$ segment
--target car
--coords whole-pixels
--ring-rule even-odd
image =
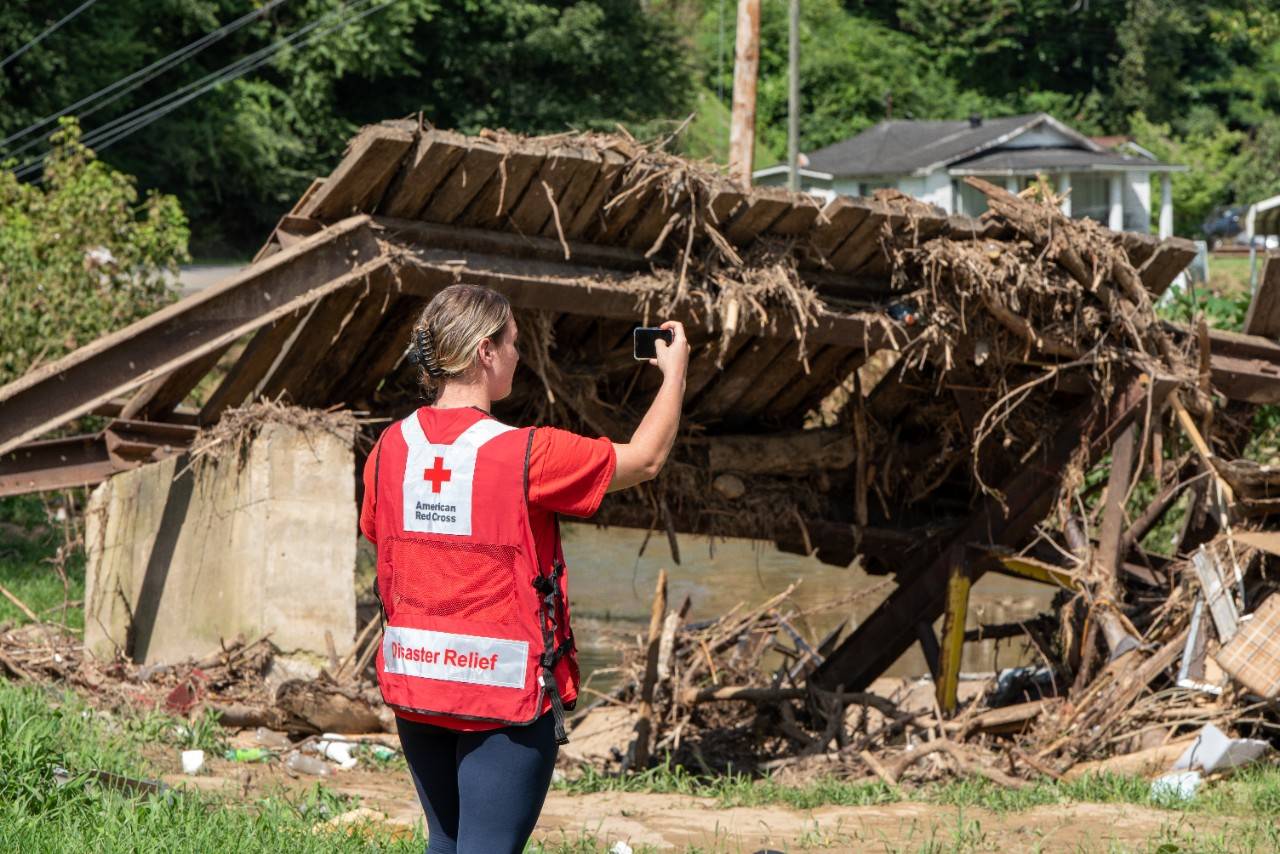
[[[1229,239],[1235,238],[1244,231],[1245,224],[1244,219],[1247,214],[1247,206],[1231,206],[1217,209],[1204,222],[1201,227],[1211,250],[1215,248],[1222,242]]]

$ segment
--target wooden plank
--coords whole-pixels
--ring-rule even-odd
[[[468,282],[498,289],[518,307],[590,315],[634,322],[636,318],[636,292],[633,277],[569,262],[514,258],[477,252],[461,253],[457,250],[416,248],[397,257],[404,292],[428,298],[447,283]],[[891,342],[878,318],[868,313],[835,311],[820,307],[806,331],[806,339],[816,345],[834,342],[877,349]],[[792,338],[794,333],[789,324],[763,323],[750,313],[742,318],[738,326],[747,337]],[[691,306],[682,306],[672,317],[689,325],[701,325],[705,319]],[[394,241],[394,236],[384,231],[383,240]]]
[[[647,211],[658,190],[657,184],[662,180],[660,177],[650,180],[638,189],[633,189],[653,173],[646,170],[637,174],[627,173],[615,188],[611,198],[605,200],[601,223],[597,229],[588,233],[592,242],[607,244],[617,243],[630,226],[643,212]],[[629,195],[621,196],[630,190]]]
[[[697,351],[696,355],[691,353],[690,363],[686,375],[686,382],[684,400],[686,408],[691,406],[701,392],[722,374],[722,369],[716,365],[720,350],[720,338],[716,336],[710,340]],[[732,337],[727,344],[722,362],[726,365],[731,364],[736,355],[751,342],[752,336],[745,334],[739,334]]]
[[[353,366],[361,365],[368,354],[386,348],[386,344],[375,339],[375,335],[394,299],[393,294],[385,289],[378,293],[373,293],[361,300],[343,328],[338,333],[332,347],[317,360],[322,369],[315,371],[302,385],[297,397],[301,405],[322,408],[348,402],[335,397],[333,393],[346,373]]]
[[[668,232],[664,240],[665,248],[670,249],[668,225],[672,218],[689,210],[687,190],[664,187],[651,202],[648,208],[637,220],[627,240],[627,247],[647,255],[663,250],[664,246],[655,246],[655,242],[664,231]]]
[[[388,266],[364,215],[348,219],[211,287],[165,307],[58,360],[28,373],[0,390],[0,453],[34,438],[152,380],[203,357],[270,322]]]
[[[799,358],[799,347],[797,342],[791,341],[782,349],[771,363],[761,371],[752,387],[735,403],[734,408],[741,416],[757,416],[765,405],[784,388],[794,381],[805,376],[804,367]]]
[[[820,216],[820,220],[810,233],[804,257],[810,265],[820,267],[830,267],[830,257],[852,234],[871,212],[870,206],[863,200],[837,196],[822,209]]]
[[[275,399],[283,396],[296,403],[302,400],[297,390],[313,372],[327,370],[320,358],[332,345],[345,322],[360,301],[371,296],[367,285],[364,289],[355,287],[343,289],[314,304],[298,332],[288,342],[257,392],[258,396]]]
[[[431,222],[442,223],[451,223],[455,221],[490,180],[495,178],[505,153],[503,149],[486,141],[473,139],[469,141],[466,153],[444,180],[417,217]]]
[[[844,272],[855,272],[880,249],[879,242],[879,231],[889,215],[888,207],[879,201],[868,200],[869,209],[868,214],[843,243],[829,258],[832,268]]]
[[[589,148],[578,148],[577,153],[580,162],[568,184],[556,197],[560,220],[560,227],[558,231],[553,217],[545,223],[542,232],[543,237],[559,239],[561,229],[566,239],[573,239],[572,224],[576,222],[583,206],[587,204],[590,196],[595,190],[605,162],[599,153]],[[598,200],[594,205],[599,206]]]
[[[818,394],[825,395],[849,375],[862,358],[860,351],[844,346],[834,344],[814,351],[810,361],[811,371],[807,374],[798,374],[791,383],[779,389],[774,397],[764,406],[762,414],[765,418],[781,418],[794,412],[804,403]],[[816,343],[811,342],[809,347],[814,348]]]
[[[527,190],[509,216],[509,226],[520,234],[539,235],[549,222],[554,230],[552,203],[547,194],[548,187],[557,203],[570,185],[574,176],[584,163],[577,148],[566,146],[557,146],[545,158],[537,174],[532,180]]]
[[[942,611],[951,567],[965,560],[970,544],[1009,545],[1020,542],[1051,509],[1065,466],[1080,447],[1082,436],[1088,436],[1090,465],[1109,449],[1112,440],[1149,406],[1160,407],[1176,383],[1166,378],[1149,379],[1144,375],[1121,384],[1111,400],[1091,399],[1068,415],[1042,449],[1002,486],[1004,504],[992,497],[985,498],[940,556],[925,565],[905,565],[898,570],[898,588],[819,666],[810,679],[822,688],[843,685],[849,690],[861,690],[890,666],[916,640],[914,626],[919,620],[933,621]],[[977,581],[982,567],[974,565],[972,581]]]
[[[782,189],[765,187],[754,190],[744,201],[723,231],[726,238],[736,246],[745,246],[792,209],[792,198],[790,193]]]
[[[227,409],[239,407],[256,391],[263,378],[271,369],[280,353],[296,333],[310,310],[306,306],[259,329],[250,341],[245,350],[201,408],[197,423],[204,425],[216,423]]]
[[[420,134],[406,160],[387,192],[380,209],[381,214],[394,217],[416,218],[436,191],[467,153],[471,144],[466,137],[449,131],[429,130]]]
[[[710,223],[723,233],[725,228],[747,197],[747,193],[731,182],[725,181],[716,184],[711,190],[707,198],[704,214]]]
[[[384,125],[373,125],[363,129],[349,144],[344,158],[323,185],[319,187],[300,214],[305,217],[327,221],[335,220],[357,213],[372,213],[383,193],[398,170],[402,159],[414,141],[414,134],[405,130]]]
[[[162,420],[174,410],[209,372],[232,345],[228,344],[162,377],[158,377],[140,387],[121,411],[118,417],[128,420]]]
[[[793,203],[787,211],[766,230],[768,234],[783,237],[803,237],[809,234],[822,211],[822,207],[815,200],[811,202],[809,196],[801,196],[793,199]]]
[[[527,151],[516,150],[509,152],[499,164],[497,179],[489,181],[456,221],[460,225],[484,228],[504,228],[510,213],[529,189],[534,178],[546,159],[546,152],[541,150]]]
[[[944,609],[944,619],[939,658],[939,671],[935,687],[939,707],[944,714],[951,714],[956,710],[958,685],[961,666],[965,631],[972,580],[969,572],[963,563],[957,562],[950,567]]]
[[[615,186],[622,179],[627,161],[622,155],[610,150],[601,152],[601,165],[592,184],[569,223],[562,223],[565,227],[565,237],[570,240],[581,239],[600,228],[604,224],[602,207],[612,196]]]
[[[392,302],[371,340],[379,342],[379,346],[371,350],[363,359],[353,362],[348,370],[330,393],[330,399],[345,402],[354,406],[375,393],[382,383],[388,379],[403,357],[408,348],[412,331],[425,303],[418,296],[402,296]]]
[[[757,339],[743,349],[725,369],[715,383],[706,390],[703,395],[694,402],[691,408],[704,418],[711,419],[724,417],[732,413],[740,414],[734,404],[758,382],[759,376],[792,342],[784,339]]]
[[[1269,338],[1280,337],[1280,255],[1269,252],[1265,259],[1255,292],[1250,302],[1244,326],[1244,333]]]
[[[1143,285],[1153,298],[1157,298],[1164,293],[1176,277],[1189,265],[1196,255],[1196,248],[1193,242],[1184,238],[1171,237],[1163,240],[1152,255],[1137,271]]]

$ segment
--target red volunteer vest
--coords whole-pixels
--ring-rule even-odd
[[[540,716],[548,694],[557,719],[557,736],[563,737],[562,701],[573,702],[578,690],[578,671],[569,624],[562,554],[557,524],[552,567],[539,567],[527,500],[528,463],[534,428],[514,428],[483,415],[448,444],[430,442],[423,430],[421,409],[383,433],[375,466],[378,591],[387,621],[376,661],[381,693],[389,706],[419,714],[444,715],[509,724],[530,724]]]

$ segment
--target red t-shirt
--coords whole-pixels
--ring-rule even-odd
[[[597,511],[616,468],[616,457],[612,442],[607,438],[592,439],[553,427],[537,427],[534,432],[529,464],[529,513],[539,566],[550,566],[553,555],[556,514],[588,518]],[[436,434],[430,438],[439,441],[452,441],[476,420],[478,409],[473,407],[443,408],[431,407],[431,418]],[[363,474],[364,498],[360,519],[360,530],[371,543],[377,544],[374,520],[373,485],[377,446],[367,459]],[[407,719],[463,731],[477,731],[499,728],[501,724],[460,719],[449,716],[429,716],[397,711],[398,715]]]

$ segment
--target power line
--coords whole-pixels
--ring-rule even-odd
[[[15,52],[0,62],[0,70],[7,65],[38,44],[47,37],[94,4],[98,0],[87,0],[85,2],[51,26]]]
[[[143,68],[101,89],[1,140],[0,147],[6,146],[95,100],[122,87],[128,86],[78,114],[80,119],[90,115],[131,92],[158,76],[190,59],[210,45],[235,32],[254,20],[263,17],[275,7],[287,0],[271,0],[265,6],[251,11]],[[10,152],[11,157],[39,144],[41,140],[37,138]]]
[[[274,60],[278,53],[318,27],[335,13],[331,12],[280,40],[175,91],[87,133],[83,138],[83,143],[100,151],[159,119],[222,83],[236,79]],[[384,1],[357,14],[351,14],[298,42],[296,48],[304,48],[325,35],[384,9],[399,0]],[[48,155],[47,151],[27,162],[14,171],[17,178],[25,178],[39,170]],[[349,12],[372,1],[356,0],[345,11]]]

